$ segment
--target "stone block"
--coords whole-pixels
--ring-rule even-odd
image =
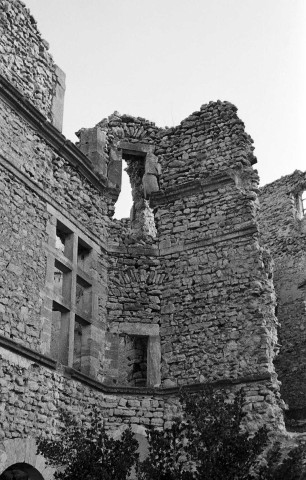
[[[157,192],[159,191],[159,187],[158,183],[157,178],[156,176],[148,173],[145,173],[142,179],[143,188],[144,194],[144,199],[148,199],[153,192]]]

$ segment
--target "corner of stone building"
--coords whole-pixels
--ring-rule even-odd
[[[296,171],[262,187],[260,191],[260,202],[259,221],[262,244],[268,249],[272,256],[274,265],[274,275],[273,279],[276,295],[275,313],[278,319],[278,355],[275,359],[275,365],[276,371],[281,381],[281,394],[288,407],[285,416],[287,428],[297,432],[305,431],[306,425],[305,382],[306,378],[304,366],[305,321],[305,290],[303,286],[306,282],[306,249],[305,245],[306,224],[305,209],[303,210],[303,196],[306,189],[306,172]]]
[[[1,12],[0,63],[0,74],[9,82],[35,107],[52,123],[60,130],[62,125],[63,98],[64,86],[63,73],[55,65],[52,57],[48,51],[50,46],[42,37],[35,20],[23,2],[19,0],[12,1],[0,0]],[[32,41],[28,41],[28,32],[30,32]],[[18,24],[18,29],[14,27]]]

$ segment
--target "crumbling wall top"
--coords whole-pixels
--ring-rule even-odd
[[[41,36],[35,20],[21,0],[0,0],[0,74],[9,82],[18,89],[20,93],[42,113],[60,130],[62,129],[63,101],[65,86],[65,75],[55,64],[52,57],[48,51],[49,45]]]

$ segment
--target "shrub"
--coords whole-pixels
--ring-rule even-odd
[[[138,465],[138,475],[141,480],[189,480],[193,479],[218,480],[245,480],[253,478],[250,472],[251,467],[256,466],[258,456],[263,450],[267,442],[267,430],[264,426],[258,430],[252,438],[241,429],[243,414],[242,407],[244,399],[242,392],[237,393],[232,404],[227,402],[225,392],[218,392],[208,388],[203,389],[201,394],[183,395],[181,400],[183,405],[184,417],[175,419],[172,427],[164,431],[148,431],[149,445],[149,456],[143,463]]]
[[[130,472],[138,457],[136,451],[138,447],[138,442],[134,439],[131,429],[126,429],[123,433],[120,440],[115,440],[108,436],[97,410],[93,410],[90,426],[80,425],[72,415],[63,411],[60,412],[60,417],[62,424],[60,431],[56,439],[50,439],[40,438],[38,442],[38,452],[44,455],[50,465],[56,468],[55,480],[102,480],[124,480],[128,477]]]

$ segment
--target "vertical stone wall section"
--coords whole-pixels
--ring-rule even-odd
[[[306,217],[302,218],[297,200],[298,196],[306,189],[306,174],[299,171],[295,172],[261,188],[260,193],[260,211],[259,220],[262,243],[270,249],[274,262],[274,282],[277,298],[277,304],[276,313],[280,323],[279,332],[279,346],[280,352],[275,362],[277,372],[282,383],[281,389],[284,400],[288,402],[289,408],[288,417],[293,425],[305,428],[306,420],[306,405],[305,401],[306,389],[306,371],[305,362],[306,350],[305,346],[306,338],[306,311],[305,307],[306,297]]]

